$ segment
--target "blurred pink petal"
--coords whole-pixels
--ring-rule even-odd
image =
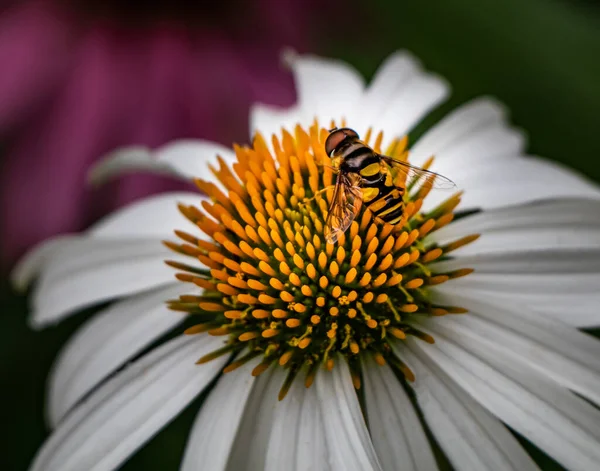
[[[69,38],[69,31],[64,29],[59,18],[45,10],[36,1],[19,8],[9,9],[0,18],[0,61],[3,71],[0,75],[0,130],[13,124],[39,100],[52,89],[69,63],[69,57],[63,53]]]
[[[73,12],[62,11],[52,2],[24,2],[11,9],[0,10],[0,60],[11,74],[0,74],[0,137],[4,143],[3,171],[0,177],[0,223],[3,229],[1,251],[3,265],[11,263],[31,245],[54,234],[82,230],[94,220],[118,206],[149,194],[183,187],[181,183],[163,177],[131,175],[94,190],[85,187],[85,174],[94,161],[115,147],[127,145],[157,146],[178,138],[206,138],[227,144],[247,139],[249,105],[256,101],[287,106],[295,101],[291,75],[280,65],[280,52],[287,46],[305,50],[309,11],[317,12],[316,1],[301,5],[291,1],[262,0],[240,12],[234,7],[225,10],[236,18],[217,19],[223,24],[213,24],[212,17],[192,29],[177,21],[151,22],[133,26],[88,17],[80,18]]]

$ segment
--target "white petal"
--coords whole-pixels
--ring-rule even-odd
[[[534,201],[546,198],[573,197],[583,197],[600,198],[597,187],[562,166],[539,159],[521,157],[525,141],[521,133],[509,128],[504,122],[504,109],[494,101],[482,99],[470,103],[454,112],[420,139],[411,150],[411,162],[419,166],[433,154],[436,158],[433,169],[455,181],[459,189],[465,190],[462,207],[491,208]],[[425,202],[424,209],[430,209],[447,197],[443,192],[432,192]]]
[[[455,469],[477,471],[486,469],[523,471],[538,469],[516,440],[505,427],[452,381],[438,366],[417,349],[409,349],[404,346],[399,346],[399,354],[408,364],[416,376],[416,381],[412,385],[415,391],[417,400],[432,433]],[[413,344],[410,339],[407,344]]]
[[[446,99],[449,94],[449,87],[446,82],[439,78],[425,73],[421,73],[411,78],[395,96],[390,96],[385,112],[373,120],[373,130],[383,130],[384,138],[381,148],[385,149],[392,139],[406,134],[430,111]]]
[[[144,293],[117,303],[97,314],[80,329],[63,348],[50,375],[48,397],[48,415],[51,426],[55,427],[68,411],[96,385],[158,338],[180,323],[186,315],[166,308],[166,301],[185,293],[191,294],[194,289],[182,283],[177,283],[150,293]]]
[[[361,75],[349,65],[341,61],[329,59],[308,55],[298,55],[294,53],[287,53],[286,60],[293,70],[298,99],[296,105],[288,108],[281,108],[259,104],[252,105],[250,116],[250,126],[251,134],[257,131],[261,131],[269,143],[269,135],[274,134],[280,135],[281,127],[291,131],[297,123],[309,127],[317,117],[321,126],[328,126],[332,118],[338,122],[343,117],[348,118],[362,94],[364,89],[364,81]]]
[[[216,386],[203,404],[193,426],[187,442],[185,453],[181,467],[182,471],[204,470],[219,471],[225,469],[231,452],[234,440],[244,413],[249,396],[257,379],[250,374],[256,363],[250,363],[234,371],[223,375],[218,381]]]
[[[326,463],[330,462],[328,455],[325,437],[325,429],[322,416],[320,412],[319,401],[316,388],[313,386],[305,392],[300,421],[298,425],[298,434],[297,439],[305,447],[310,449],[310,453],[298,453],[296,456],[296,470],[301,471],[315,469],[321,466],[324,471],[328,469]]]
[[[105,217],[88,229],[87,234],[94,237],[124,237],[141,238],[150,237],[163,238],[172,237],[174,229],[188,230],[200,238],[207,238],[191,222],[180,213],[177,207],[178,203],[198,206],[205,197],[194,193],[177,192],[151,196],[126,206]],[[80,235],[65,235],[46,240],[29,251],[19,262],[11,274],[11,281],[17,289],[25,289],[41,271],[45,268],[49,261],[56,260],[56,253],[62,250],[68,250],[71,243],[85,238]]]
[[[454,380],[474,398],[506,424],[529,440],[565,467],[574,471],[594,469],[600,460],[600,411],[524,364],[511,362],[506,352],[490,351],[473,342],[458,344],[454,339],[435,333],[436,345],[426,345],[422,342],[411,342],[412,348],[417,349],[437,363]]]
[[[447,316],[443,318],[424,322],[429,330],[440,331],[445,335],[462,344],[471,343],[507,356],[515,363],[525,363],[556,382],[600,404],[600,343],[592,337],[560,322],[542,317],[522,307],[509,302],[495,304],[488,299],[478,299],[472,296],[461,296],[446,288],[437,290],[436,300],[462,306],[470,310],[467,316]]]
[[[491,98],[478,98],[458,108],[446,117],[419,139],[411,149],[410,160],[414,165],[421,165],[430,157],[434,155],[436,159],[436,165],[451,165],[450,169],[461,166],[463,162],[483,160],[501,155],[518,155],[524,150],[525,140],[522,134],[508,127],[506,123],[506,110],[504,106]]]
[[[582,228],[600,228],[600,201],[581,199],[563,199],[561,200],[549,200],[523,205],[492,209],[481,212],[458,220],[432,233],[431,239],[443,245],[467,234],[479,233],[484,235],[509,232],[518,229],[557,228],[563,227]]]
[[[328,459],[323,420],[319,410],[319,401],[315,387],[306,388],[302,380],[298,379],[294,382],[285,398],[275,405],[274,418],[269,440],[265,471],[276,471],[284,469],[294,471],[320,470],[327,471],[331,469]]]
[[[235,160],[235,155],[232,149],[213,142],[200,140],[178,140],[167,144],[154,150],[139,146],[117,149],[101,159],[90,170],[88,176],[89,182],[97,186],[116,176],[127,173],[144,171],[159,174],[169,175],[187,180],[200,177],[210,181],[216,181],[216,179],[208,169],[209,164],[216,165],[218,155],[231,165]]]
[[[80,236],[72,235],[64,235],[45,240],[38,244],[27,252],[19,261],[11,273],[11,282],[16,289],[24,291],[35,278],[39,272],[53,256],[57,252],[68,246],[72,241],[77,240]]]
[[[282,368],[276,367],[264,373],[258,377],[248,400],[227,465],[227,471],[261,470],[265,469],[268,444],[273,425],[274,413],[278,399],[278,392],[284,381],[286,373]]]
[[[134,294],[173,282],[175,270],[165,265],[164,260],[169,259],[188,262],[193,259],[176,254],[165,247],[157,240],[131,240],[82,238],[54,253],[46,268],[41,274],[39,282],[33,295],[33,310],[31,322],[36,327],[56,322],[65,316],[81,308],[121,296]]]
[[[464,190],[461,208],[480,208],[487,209],[527,203],[544,199],[581,198],[600,199],[600,191],[596,185],[564,166],[537,157],[528,157],[508,158],[511,156],[502,156],[497,158],[472,162],[448,162],[436,164],[433,169],[454,181],[460,190]],[[426,198],[423,208],[427,210],[434,207],[449,196],[443,191],[434,191]]]
[[[443,271],[463,267],[470,267],[476,270],[476,277],[489,274],[509,273],[516,274],[520,277],[529,272],[549,276],[554,273],[563,277],[563,283],[571,285],[574,280],[566,274],[597,273],[600,260],[600,202],[587,200],[567,200],[543,202],[522,207],[515,207],[485,211],[458,221],[432,235],[432,239],[441,244],[449,242],[459,236],[474,232],[484,234],[477,241],[459,249],[452,254],[457,257],[450,261],[436,264],[436,270]],[[479,285],[479,289],[496,290],[499,285],[491,278],[489,283],[460,283],[465,287]],[[531,290],[517,284],[516,293],[532,294]],[[592,286],[588,293],[594,295],[598,290]],[[584,296],[579,304],[586,304]],[[552,294],[548,286],[547,293]]]
[[[325,431],[325,440],[327,447],[330,467],[335,470],[359,471],[376,470],[381,469],[366,426],[351,379],[347,365],[338,359],[333,371],[319,371],[315,380]]]
[[[332,119],[338,120],[347,113],[351,111],[360,98],[364,90],[364,79],[353,67],[341,61],[329,59],[308,55],[298,55],[290,54],[287,59],[293,70],[298,98],[298,104],[302,119],[301,124],[308,125],[318,116],[321,125],[327,126]]]
[[[534,251],[540,252],[544,251],[559,253],[590,250],[600,248],[600,225],[593,227],[561,225],[547,226],[511,228],[507,226],[506,230],[500,230],[487,232],[478,240],[459,249],[453,253],[457,258],[506,254]]]
[[[86,232],[93,237],[112,237],[149,238],[154,237],[158,239],[172,236],[175,229],[186,230],[202,239],[203,233],[185,217],[181,213],[178,208],[179,203],[199,207],[206,197],[197,193],[183,192],[176,192],[151,196],[135,202],[117,210],[96,223]]]
[[[349,123],[361,136],[371,126],[375,132],[384,131],[383,149],[394,137],[399,137],[409,132],[427,112],[436,106],[448,96],[449,88],[445,81],[423,71],[419,61],[406,51],[399,51],[389,56],[378,70],[372,82],[355,108],[349,116]]]
[[[166,162],[161,162],[153,156],[151,149],[143,146],[129,146],[116,149],[105,156],[96,163],[88,172],[88,180],[91,185],[100,185],[114,177],[125,173],[142,172],[147,172],[162,175],[185,177],[178,173]]]
[[[206,336],[178,337],[160,347],[116,375],[76,408],[61,424],[45,443],[34,460],[32,471],[68,471],[91,470],[98,471],[115,469],[174,417],[208,385],[222,366],[225,359],[214,360],[204,365],[195,365],[196,359],[220,347],[222,340]]]
[[[370,358],[366,359],[363,369],[363,375],[365,386],[365,399],[369,428],[375,449],[383,470],[393,471],[401,466],[403,470],[421,470],[426,471],[438,469],[427,438],[414,408],[398,379],[388,366],[379,366]]]
[[[250,112],[250,135],[252,136],[257,132],[261,132],[267,143],[270,145],[270,136],[274,134],[280,136],[282,128],[290,131],[303,120],[300,107],[297,105],[287,108],[283,108],[260,104],[252,104]]]
[[[559,273],[566,277],[574,273],[588,273],[600,275],[598,268],[600,264],[600,249],[590,249],[589,246],[597,243],[589,237],[585,242],[588,247],[572,247],[568,250],[556,250],[543,249],[531,251],[496,253],[459,257],[450,261],[437,263],[433,267],[436,272],[443,272],[465,267],[473,268],[480,274],[490,273],[497,274],[501,273],[516,274],[536,273],[541,274],[554,274]],[[579,242],[583,243],[582,239],[587,235],[582,233]]]
[[[509,127],[505,123],[500,123],[484,129],[480,129],[446,148],[440,147],[439,152],[432,154],[435,158],[435,168],[443,173],[451,173],[454,177],[468,172],[470,165],[481,166],[499,160],[511,162],[523,154],[525,139],[520,131]],[[415,164],[420,159],[415,158]]]
[[[486,207],[529,202],[546,198],[550,199],[567,198],[600,198],[600,191],[598,186],[586,178],[567,167],[558,163],[532,156],[528,156],[514,161],[507,165],[497,158],[498,164],[485,166],[485,172],[479,172],[481,168],[469,167],[469,170],[474,172],[473,185],[470,185],[469,190],[480,193],[482,197],[490,200]],[[476,206],[478,198],[474,196],[471,202],[464,199],[465,205]],[[510,185],[505,184],[510,181]]]
[[[371,83],[366,90],[352,114],[353,118],[352,127],[361,135],[366,132],[369,127],[374,125],[375,120],[380,117],[388,108],[392,99],[403,92],[411,80],[421,73],[421,67],[419,61],[406,51],[397,51],[387,58],[377,71]],[[374,129],[376,133],[379,129]]]
[[[488,299],[500,304],[506,301],[518,303],[544,316],[552,317],[570,325],[578,327],[592,327],[600,325],[600,292],[598,288],[600,284],[600,273],[557,273],[553,274],[545,273],[511,273],[509,277],[504,273],[481,273],[475,272],[467,277],[454,280],[448,283],[448,287],[458,294],[473,296],[480,299]]]
[[[251,111],[251,132],[259,130],[267,135],[278,133],[281,127],[290,129],[297,124],[310,125],[317,116],[321,125],[328,126],[332,119],[338,122],[342,117],[346,118],[348,124],[362,134],[371,126],[377,131],[384,130],[384,146],[393,138],[405,134],[430,110],[444,99],[448,93],[448,87],[444,81],[429,74],[423,73],[419,64],[408,52],[401,51],[389,57],[378,71],[372,84],[365,92],[363,78],[352,68],[345,63],[311,56],[293,56],[290,60],[295,75],[298,92],[298,103],[293,107],[285,109],[256,104]]]

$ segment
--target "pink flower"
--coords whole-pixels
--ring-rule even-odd
[[[0,182],[1,199],[0,220],[3,229],[1,252],[3,264],[11,262],[31,245],[54,234],[81,230],[92,221],[118,206],[145,195],[172,189],[181,184],[165,178],[142,176],[129,176],[97,190],[84,186],[86,172],[94,161],[113,148],[125,145],[157,146],[177,138],[208,138],[227,144],[246,140],[248,122],[245,111],[254,100],[285,106],[295,101],[291,77],[278,60],[284,46],[305,49],[308,11],[288,1],[263,0],[253,9],[240,2],[228,12],[226,20],[220,20],[196,11],[186,28],[182,21],[146,19],[138,24],[118,22],[113,15],[101,19],[66,9],[50,2],[32,1],[19,4],[0,13],[0,59],[4,72],[0,76],[0,136],[4,144],[4,166]]]

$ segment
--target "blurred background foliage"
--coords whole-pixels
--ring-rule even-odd
[[[426,2],[383,0],[367,2],[333,0],[326,8],[313,4],[304,31],[288,31],[307,37],[305,50],[343,59],[353,64],[369,78],[388,53],[404,47],[419,57],[427,68],[447,78],[454,90],[451,101],[434,114],[432,121],[455,105],[481,94],[496,96],[511,109],[513,122],[528,132],[531,153],[545,156],[570,166],[596,180],[600,181],[600,141],[598,137],[600,94],[600,5],[590,0],[430,0]],[[2,380],[2,404],[0,421],[4,428],[0,468],[6,470],[24,470],[47,433],[43,420],[44,386],[49,369],[61,345],[90,314],[78,315],[57,326],[41,332],[30,331],[26,324],[26,298],[12,294],[3,276],[0,339],[0,373]],[[170,2],[150,1],[143,13],[135,8],[100,8],[105,2],[74,2],[85,11],[100,15],[120,15],[120,20],[133,24],[163,16],[176,19],[183,17],[200,19],[193,26],[199,28],[217,23],[234,26],[226,30],[233,34],[239,28],[261,29],[260,18],[251,25],[245,24],[244,2],[221,2],[211,9],[200,8],[190,17],[188,10],[191,2]],[[123,469],[177,469],[187,432],[193,420],[196,407],[192,405],[127,463]],[[529,450],[544,470],[561,468],[530,445]],[[4,160],[11,130],[0,137],[0,157]],[[281,18],[281,27],[293,30],[296,26],[293,18]],[[5,68],[0,74],[10,74]]]

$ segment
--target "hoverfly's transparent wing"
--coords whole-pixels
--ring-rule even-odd
[[[337,177],[335,188],[325,224],[324,233],[327,242],[332,244],[336,243],[342,233],[344,233],[349,227],[362,206],[362,193],[360,187],[352,182],[348,176],[340,172]]]
[[[442,189],[446,190],[456,188],[456,184],[446,177],[440,174],[411,165],[409,163],[397,160],[388,156],[381,155],[382,160],[398,174],[404,177],[404,186],[407,188],[412,188],[416,186],[429,186],[435,189]]]

